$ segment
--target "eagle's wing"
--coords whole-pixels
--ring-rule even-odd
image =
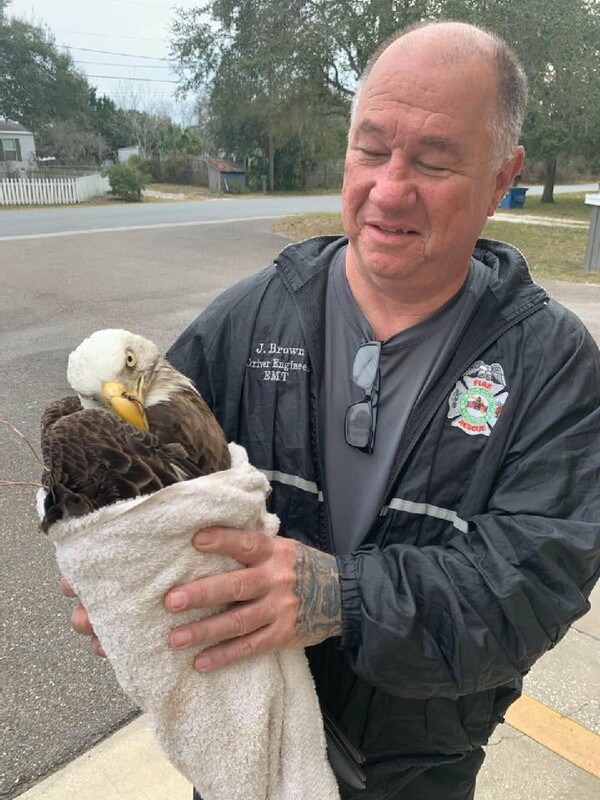
[[[137,429],[109,411],[91,409],[67,411],[75,405],[63,406],[63,415],[58,414],[53,403],[44,415],[45,424],[42,428],[42,452],[46,469],[44,481],[47,491],[44,507],[45,515],[41,526],[43,530],[59,519],[82,515],[117,501],[148,494],[176,482],[199,476],[200,472],[193,463],[168,451],[154,435]]]
[[[69,396],[52,402],[46,408],[41,417],[41,447],[43,462],[45,467],[42,476],[42,484],[48,492],[50,478],[49,465],[51,456],[47,448],[50,440],[49,432],[54,424],[61,418],[82,410],[81,402],[77,396]]]
[[[218,422],[201,396],[192,389],[185,389],[171,395],[168,401],[160,402],[145,408],[150,429],[160,440],[163,444],[171,447],[173,452],[183,454],[198,467],[199,473],[203,475],[230,468],[230,455],[226,438]]]
[[[41,419],[41,427],[42,443],[44,440],[46,431],[48,431],[56,421],[62,417],[83,409],[81,403],[77,396],[69,396],[50,403],[46,408]]]

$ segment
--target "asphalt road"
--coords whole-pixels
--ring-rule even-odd
[[[279,198],[269,208],[264,200],[231,200],[202,203],[143,205],[142,210],[154,214],[150,223],[123,216],[111,221],[101,215],[104,208],[8,212],[0,212],[0,417],[19,427],[37,446],[39,417],[47,402],[68,392],[65,376],[67,354],[86,335],[98,327],[123,326],[152,337],[164,349],[209,301],[233,282],[269,263],[284,241],[271,233],[267,217],[294,212],[298,198]],[[50,544],[37,530],[33,487],[0,488],[0,799],[8,800],[121,725],[136,710],[118,687],[108,664],[92,656],[84,640],[69,630],[70,603],[58,594],[58,574]],[[31,453],[12,432],[0,425],[0,479],[38,480],[40,469]],[[575,310],[600,340],[600,287],[572,287],[548,282],[547,288]],[[340,198],[299,198],[313,210],[326,210]],[[95,228],[113,230],[57,236],[40,234]],[[240,219],[244,205],[248,221],[227,223],[222,216],[228,209],[232,219]],[[13,220],[20,217],[26,235],[16,238]],[[119,206],[119,214],[128,215],[132,206]],[[186,218],[201,213],[208,215],[201,220]],[[130,225],[152,226],[131,231]]]
[[[0,211],[0,239],[13,236],[34,236],[51,233],[56,235],[65,232],[99,230],[109,232],[123,227],[184,226],[209,223],[215,221],[252,219],[257,220],[271,219],[283,215],[316,211],[340,211],[340,195],[311,195],[305,196],[269,196],[262,198],[239,198],[231,197],[189,202],[170,202],[43,209],[7,211]],[[555,186],[555,193],[582,191],[595,192],[598,188],[598,183]],[[542,186],[530,186],[527,192],[532,196],[539,196],[542,192]]]
[[[48,401],[69,393],[65,374],[67,355],[84,336],[100,327],[125,327],[149,336],[165,349],[206,304],[231,283],[269,263],[284,241],[271,233],[269,221],[247,222],[118,232],[0,242],[0,416],[18,427],[37,446],[40,415]],[[122,724],[135,710],[118,688],[109,665],[91,655],[84,640],[69,630],[70,603],[58,594],[58,574],[50,544],[37,530],[33,487],[0,487],[0,799],[12,798],[47,773]],[[31,453],[11,431],[0,425],[0,479],[38,481],[40,470]]]
[[[102,230],[107,232],[124,227],[184,226],[236,219],[263,220],[285,215],[315,211],[340,211],[340,195],[317,195],[313,196],[282,196],[259,198],[224,198],[185,202],[163,202],[136,204],[113,204],[105,206],[80,206],[68,208],[36,209],[26,209],[0,212],[0,238],[77,231]]]

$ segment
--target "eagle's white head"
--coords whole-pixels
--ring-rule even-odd
[[[71,353],[68,360],[67,377],[69,384],[78,395],[84,408],[110,408],[137,427],[147,430],[148,426],[144,411],[148,400],[147,393],[155,377],[167,363],[154,343],[144,337],[119,329],[106,329],[94,332]]]

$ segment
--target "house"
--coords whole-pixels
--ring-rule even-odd
[[[231,162],[225,161],[218,158],[210,157],[201,159],[206,164],[208,175],[208,184],[211,192],[222,193],[238,193],[246,190],[246,174],[245,170]]]
[[[117,149],[118,161],[122,163],[126,163],[130,157],[135,156],[142,156],[140,145],[133,145],[135,146],[122,147]]]
[[[26,171],[36,166],[36,156],[34,135],[23,126],[0,118],[0,174],[10,176],[20,174],[25,175]]]

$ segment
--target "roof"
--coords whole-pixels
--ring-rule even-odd
[[[7,132],[32,133],[28,129],[21,125],[17,123],[11,122],[0,118],[0,132]]]
[[[221,173],[245,173],[245,170],[241,167],[230,162],[217,158],[210,157],[203,159],[205,163]]]

